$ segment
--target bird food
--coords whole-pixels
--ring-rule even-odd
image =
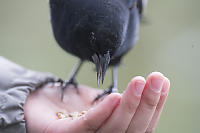
[[[74,112],[68,113],[60,112],[56,113],[57,118],[60,119],[71,118],[73,120],[77,119],[81,117],[85,117],[85,116],[87,112],[88,111],[83,111],[81,112]]]

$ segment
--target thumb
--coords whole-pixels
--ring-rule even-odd
[[[120,101],[121,95],[117,93],[113,93],[113,94],[108,95],[104,100],[95,107],[90,109],[87,113],[85,117],[82,120],[81,118],[80,124],[82,125],[83,131],[87,131],[85,132],[91,131],[95,131],[100,128],[100,127],[111,115],[114,109],[116,108]]]
[[[93,108],[89,109],[85,116],[80,118],[81,119],[77,119],[70,122],[67,119],[59,120],[59,122],[56,122],[58,126],[57,127],[56,132],[75,133],[92,133],[99,129],[102,124],[110,117],[113,111],[118,105],[120,101],[121,97],[122,96],[118,93],[113,93],[109,95],[108,95],[105,99]]]

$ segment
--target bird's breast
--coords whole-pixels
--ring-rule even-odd
[[[84,59],[91,59],[91,57],[94,53],[103,54],[110,50],[111,56],[115,52],[117,48],[121,46],[125,40],[127,32],[127,29],[129,21],[129,10],[124,3],[119,0],[70,0],[66,0],[63,7],[62,13],[59,8],[60,14],[55,12],[57,11],[52,11],[52,22],[54,34],[59,45],[68,52],[72,53],[72,54]],[[58,15],[54,18],[54,13]]]

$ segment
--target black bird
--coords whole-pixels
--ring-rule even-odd
[[[92,62],[96,65],[97,77],[97,82],[99,86],[100,79],[102,83],[103,83],[107,68],[112,65],[113,69],[113,83],[109,88],[105,90],[103,94],[98,95],[95,100],[97,100],[104,95],[109,94],[113,92],[118,92],[117,85],[117,66],[119,65],[122,58],[134,45],[138,37],[139,22],[143,11],[144,5],[144,0],[50,0],[50,6],[51,22],[54,35],[57,42],[64,50],[77,57],[81,59],[75,69],[70,76],[69,79],[63,82],[62,89],[61,99],[63,99],[64,89],[67,85],[71,84],[75,85],[75,89],[77,86],[75,79],[75,77],[83,62],[87,60]]]

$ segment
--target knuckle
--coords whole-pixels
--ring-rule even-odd
[[[128,103],[125,103],[125,107],[127,111],[127,112],[132,114],[134,110],[136,110],[139,104],[140,98],[135,98],[137,99],[125,101]]]
[[[158,100],[148,97],[146,97],[144,103],[145,101],[146,108],[151,109],[149,110],[155,109],[158,103]]]

